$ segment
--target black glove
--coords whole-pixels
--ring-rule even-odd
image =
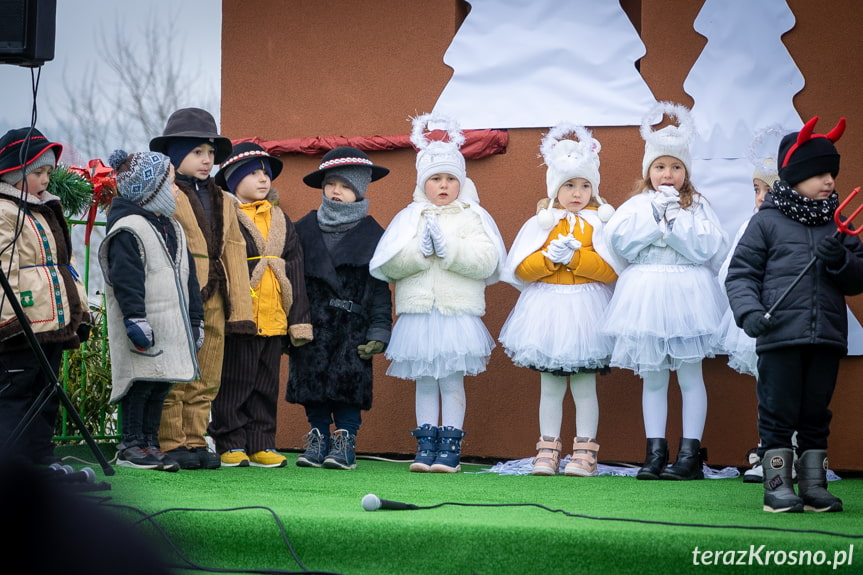
[[[833,236],[827,236],[818,243],[815,248],[815,253],[816,257],[824,262],[825,266],[832,269],[838,269],[842,267],[846,261],[845,248],[838,238]]]
[[[91,326],[85,323],[81,323],[77,329],[76,333],[81,343],[88,341],[90,334],[91,330]]]
[[[757,338],[767,332],[771,327],[771,323],[769,319],[764,317],[764,313],[759,311],[751,312],[744,317],[742,328],[747,335],[752,338]]]

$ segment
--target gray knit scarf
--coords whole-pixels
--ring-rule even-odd
[[[368,200],[364,198],[351,203],[343,202],[336,202],[329,199],[322,195],[322,203],[317,212],[317,218],[320,229],[325,232],[342,232],[352,228],[367,215],[369,204]]]
[[[802,196],[789,187],[785,182],[780,180],[775,183],[772,194],[775,205],[785,216],[806,226],[820,226],[831,221],[839,204],[838,193],[834,190],[830,196],[823,200],[815,200]]]

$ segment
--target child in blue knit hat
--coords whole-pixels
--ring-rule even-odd
[[[282,162],[254,142],[238,143],[215,177],[216,183],[234,196],[234,204],[245,241],[257,336],[240,338],[227,334],[220,392],[212,402],[212,420],[208,429],[221,459],[221,466],[278,468],[286,465],[286,458],[275,449],[280,370],[283,343],[299,347],[312,340],[312,328],[304,278],[303,252],[294,225],[283,211],[273,203],[279,196],[271,182],[281,174]]]
[[[115,172],[119,197],[113,199],[107,218],[107,233],[98,253],[106,284],[108,334],[111,353],[112,385],[111,402],[121,405],[121,442],[118,446],[117,465],[134,468],[179,471],[179,463],[161,451],[158,437],[163,401],[174,383],[193,381],[199,376],[196,354],[203,342],[203,309],[198,283],[182,228],[173,216],[177,191],[174,181],[174,169],[168,157],[158,152],[127,153],[117,149],[108,160]]]

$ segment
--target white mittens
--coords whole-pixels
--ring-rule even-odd
[[[567,236],[559,234],[557,238],[551,241],[546,251],[541,253],[552,262],[562,264],[568,264],[572,259],[575,252],[583,245],[571,235]]]
[[[430,237],[433,247],[433,251],[438,257],[443,258],[446,256],[446,240],[442,231],[436,219],[428,213],[426,216],[426,223],[424,235],[428,235]],[[426,255],[431,255],[431,253],[427,254],[423,253]]]
[[[652,205],[655,219],[659,221],[664,217],[669,221],[675,218],[680,209],[679,200],[679,192],[672,186],[664,185],[658,187],[657,192],[652,201]]]
[[[431,234],[431,231],[428,223],[430,216],[426,216],[426,224],[423,229],[422,235],[420,239],[420,249],[423,256],[430,257],[434,252],[434,245]]]

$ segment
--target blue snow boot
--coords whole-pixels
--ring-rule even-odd
[[[433,463],[430,469],[431,472],[440,473],[455,473],[460,472],[461,441],[465,434],[463,430],[450,426],[438,428],[437,433],[438,438],[437,447],[437,454]]]

